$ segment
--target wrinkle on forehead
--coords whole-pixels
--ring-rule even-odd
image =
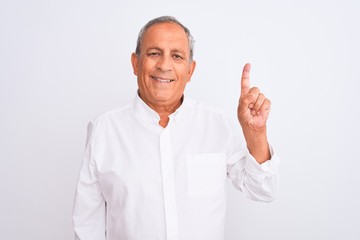
[[[189,57],[190,53],[190,48],[187,36],[185,31],[181,27],[174,23],[160,23],[152,26],[145,32],[142,45],[143,50],[147,51],[150,49],[157,49],[163,52],[165,47],[170,49],[173,52],[179,52],[184,54]]]

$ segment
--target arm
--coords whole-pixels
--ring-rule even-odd
[[[90,122],[88,126],[88,133],[84,157],[77,186],[75,197],[73,212],[73,220],[76,240],[105,240],[105,202],[102,196],[98,182],[96,172],[96,168],[93,156],[94,141],[93,126]]]
[[[228,175],[235,187],[244,193],[245,196],[253,200],[262,201],[272,201],[277,187],[277,170],[279,162],[278,156],[274,154],[267,140],[266,127],[266,123],[270,110],[270,100],[266,99],[257,87],[250,88],[250,79],[249,75],[250,69],[250,64],[246,64],[244,68],[241,83],[241,95],[239,100],[238,113],[238,119],[243,131],[246,143],[246,147],[244,146],[233,154],[228,165]]]
[[[228,160],[227,164],[227,168],[228,176],[231,180],[234,187],[241,191],[246,197],[252,200],[260,201],[265,202],[269,202],[274,199],[278,184],[278,175],[277,173],[280,160],[278,156],[274,153],[271,147],[270,148],[271,159],[261,164],[258,163],[255,159],[249,152],[245,145],[241,147],[237,146],[235,151]]]
[[[250,64],[246,64],[244,67],[241,82],[241,93],[239,101],[238,110],[238,119],[243,131],[249,153],[255,158],[257,162],[261,164],[270,159],[270,151],[266,132],[266,123],[270,110],[271,103],[257,87],[250,88]]]

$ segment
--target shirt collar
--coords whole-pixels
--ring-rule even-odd
[[[154,123],[160,126],[159,124],[160,118],[160,117],[157,112],[156,112],[145,103],[139,96],[138,91],[137,93],[134,100],[134,108],[135,114],[139,116],[144,122],[150,123]],[[169,125],[172,121],[176,122],[179,121],[184,110],[186,108],[187,102],[186,98],[183,95],[183,102],[175,112],[169,115],[170,120]]]

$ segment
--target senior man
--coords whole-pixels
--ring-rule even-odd
[[[269,146],[266,133],[266,123],[270,110],[271,103],[257,87],[250,88],[249,63],[244,66],[241,82],[241,93],[238,108],[238,119],[247,143],[243,143],[228,119],[222,113],[184,96],[184,90],[194,71],[196,64],[193,58],[193,39],[188,29],[173,17],[164,16],[154,19],[147,23],[139,33],[136,50],[131,56],[131,60],[134,73],[137,77],[138,91],[134,100],[124,107],[104,113],[89,123],[87,142],[76,193],[73,216],[76,239],[90,240],[224,240],[224,227],[226,207],[225,188],[226,177],[230,178],[234,186],[251,199],[259,201],[272,201],[277,180],[276,171],[279,160]]]

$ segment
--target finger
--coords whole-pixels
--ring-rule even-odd
[[[249,92],[250,88],[250,73],[251,65],[250,63],[246,63],[243,69],[241,81],[241,95],[245,95]]]
[[[249,107],[252,108],[253,108],[255,103],[257,99],[259,94],[260,94],[260,89],[256,87],[252,87],[254,88],[251,88],[246,96],[247,96],[247,100],[249,104]]]
[[[262,106],[266,98],[264,94],[260,93],[259,93],[256,100],[255,99],[255,103],[253,103],[252,110],[254,110],[256,113],[260,111],[260,109]]]
[[[262,105],[257,113],[259,115],[261,114],[265,119],[267,118],[271,110],[271,101],[269,99],[265,99]]]

